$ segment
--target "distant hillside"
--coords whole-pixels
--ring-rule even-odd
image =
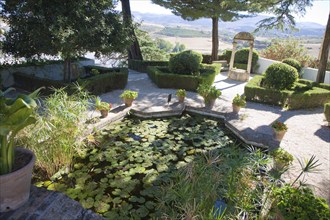
[[[172,15],[168,15],[148,13],[133,12],[136,21],[140,21],[144,22],[162,25],[168,27],[175,27],[179,26],[206,32],[211,30],[211,19],[200,19],[192,21],[187,21],[178,16]],[[316,23],[310,22],[298,22],[296,26],[300,31],[295,31],[283,32],[276,30],[272,30],[265,32],[257,33],[257,35],[268,37],[285,37],[289,35],[294,36],[305,36],[322,37],[325,30],[325,26]],[[253,32],[256,28],[256,24],[261,20],[268,17],[266,16],[262,16],[258,16],[241,19],[237,21],[231,22],[219,22],[219,32],[224,32],[222,31],[237,33],[235,32],[244,31]]]

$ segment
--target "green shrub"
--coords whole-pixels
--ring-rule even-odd
[[[251,49],[247,48],[244,48],[237,51],[236,50],[235,57],[235,63],[244,64],[248,64],[249,50]],[[256,65],[259,58],[259,57],[258,53],[254,50],[253,49],[252,60],[252,68]]]
[[[330,210],[325,200],[321,198],[316,197],[310,189],[306,187],[302,188],[296,188],[289,185],[285,186],[274,190],[275,202],[275,206],[280,212],[283,215],[284,219],[308,219],[323,220],[330,219]]]
[[[324,114],[326,119],[329,123],[330,125],[330,101],[328,104],[327,102],[324,106]]]
[[[245,95],[241,96],[238,94],[236,94],[236,95],[232,101],[232,105],[233,104],[240,107],[245,107],[246,105],[246,99]]]
[[[295,68],[296,69],[299,74],[302,68],[302,66],[300,62],[296,60],[291,58],[288,58],[281,61],[283,62],[281,63],[285,63]]]
[[[43,100],[43,104],[41,110],[42,114],[38,115],[36,124],[28,127],[22,131],[18,140],[20,144],[25,146],[33,151],[38,159],[36,162],[37,167],[43,171],[42,175],[47,174],[43,178],[50,177],[62,168],[70,168],[74,155],[78,154],[82,148],[83,134],[86,128],[84,123],[87,118],[86,112],[89,106],[89,101],[91,97],[78,86],[72,95],[68,95],[63,89],[56,89],[50,96]]]
[[[214,86],[208,85],[210,84],[203,83],[199,85],[197,89],[198,94],[202,96],[204,99],[205,104],[207,104],[211,102],[211,100],[214,100],[220,97],[222,93],[220,89],[218,89]]]
[[[247,64],[234,63],[234,68],[240,69],[247,70]]]
[[[167,61],[150,61],[132,60],[128,60],[128,68],[139,72],[143,72],[146,73],[149,66],[168,66],[169,64],[169,62]]]
[[[260,102],[265,104],[278,105],[285,107],[289,109],[301,109],[319,107],[325,105],[323,104],[330,101],[330,91],[322,88],[317,87],[313,87],[313,88],[306,91],[282,90],[276,90],[268,88],[263,87],[264,76],[259,75],[252,78],[247,84],[244,89],[244,94],[246,95],[246,99],[250,101]]]
[[[187,75],[183,75],[170,73],[169,69],[165,67],[148,67],[148,74],[151,80],[160,88],[165,88],[184,89],[190,91],[195,91],[200,83],[204,82],[209,84],[213,84],[215,77],[220,71],[221,65],[217,64],[208,65],[203,63],[200,70],[200,76]]]
[[[199,53],[189,50],[177,54],[171,57],[169,63],[169,67],[170,71],[176,74],[195,75],[199,73],[200,65],[202,61],[202,55]]]
[[[298,77],[298,73],[296,69],[292,67],[287,64],[281,63],[273,63],[266,69],[265,74],[265,82],[268,87],[280,90],[284,89],[288,89],[292,87],[295,81],[297,81]]]

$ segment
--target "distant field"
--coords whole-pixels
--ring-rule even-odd
[[[210,37],[211,35],[212,34],[208,31],[201,31],[189,29],[186,29],[178,27],[166,27],[160,31],[159,30],[156,34],[168,36],[175,37],[184,37],[188,38],[195,37]]]

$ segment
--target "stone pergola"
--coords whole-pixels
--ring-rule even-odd
[[[248,81],[249,79],[252,62],[252,58],[254,41],[254,37],[251,33],[247,32],[241,32],[237,34],[236,34],[233,41],[233,48],[231,56],[230,63],[228,78],[235,80],[242,81]],[[238,40],[249,41],[249,54],[247,68],[246,70],[238,69],[234,68],[235,53],[236,53],[237,42]]]

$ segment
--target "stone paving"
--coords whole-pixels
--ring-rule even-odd
[[[259,143],[262,143],[273,148],[280,146],[290,152],[295,158],[293,165],[284,177],[287,182],[291,181],[298,175],[300,168],[297,158],[308,158],[315,154],[321,165],[318,173],[309,174],[306,179],[307,183],[311,185],[316,194],[326,199],[330,204],[330,165],[329,161],[330,157],[330,128],[326,126],[326,122],[324,121],[323,108],[303,110],[286,111],[281,109],[280,107],[248,102],[246,108],[242,109],[238,116],[232,113],[231,101],[236,94],[243,94],[245,83],[227,79],[226,73],[221,73],[216,78],[214,85],[222,91],[222,96],[217,100],[213,111],[220,113],[225,116],[227,122],[240,132],[245,139]],[[0,219],[101,219],[103,218],[88,210],[84,210],[79,203],[69,198],[61,193],[49,191],[32,187],[31,192],[31,197],[28,203],[16,211],[7,213],[0,213]],[[178,107],[174,89],[160,89],[153,84],[146,74],[133,71],[130,71],[126,89],[131,89],[139,92],[139,96],[133,105],[134,109],[144,112],[164,112]],[[109,117],[121,117],[120,115],[127,112],[129,109],[123,107],[122,101],[119,96],[123,90],[117,90],[101,95],[102,101],[106,101],[112,103],[114,109],[110,112]],[[278,142],[273,139],[273,134],[270,124],[276,120],[280,120],[286,123],[289,128],[281,143]],[[200,96],[193,92],[187,92],[185,104],[194,108],[203,108],[203,100]],[[96,117],[100,114],[95,111],[89,112],[90,117]],[[172,100],[169,106],[167,103],[168,94],[172,94]],[[101,123],[105,123],[107,119],[102,119]]]

